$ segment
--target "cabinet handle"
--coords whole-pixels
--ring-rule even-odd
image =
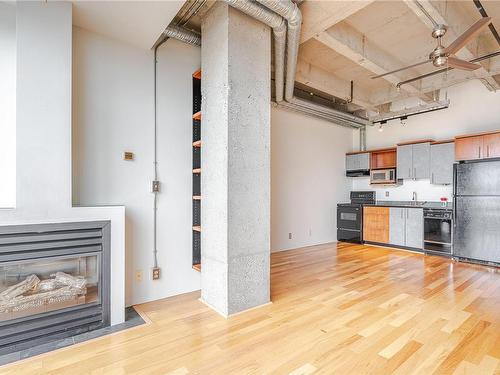
[[[487,157],[491,156],[489,154],[489,145],[487,145]]]
[[[479,145],[478,152],[478,157],[480,160],[481,156],[481,148]]]
[[[401,219],[403,219],[403,211],[404,211],[402,208],[401,213]]]
[[[435,183],[434,182],[434,172],[432,172],[431,175],[431,184]]]
[[[411,168],[409,168],[409,172],[408,175],[410,179],[412,177],[411,172]]]
[[[408,220],[409,216],[409,210],[407,207],[406,212],[406,217]]]
[[[416,167],[414,167],[414,172],[413,177],[415,181],[416,179]]]

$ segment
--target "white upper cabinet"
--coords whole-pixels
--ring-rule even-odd
[[[423,179],[430,178],[430,142],[426,142],[424,143],[420,143],[405,145],[401,145],[397,147],[397,179]]]
[[[431,184],[450,185],[453,183],[453,165],[455,157],[455,148],[454,142],[434,144],[430,146],[430,174],[431,172],[430,180]]]

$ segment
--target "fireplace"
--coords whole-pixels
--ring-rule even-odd
[[[100,221],[12,226],[0,226],[0,355],[25,349],[52,340],[74,335],[109,325],[110,302],[109,295],[110,271],[110,221]]]

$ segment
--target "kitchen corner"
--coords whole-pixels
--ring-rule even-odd
[[[490,142],[500,140],[499,132],[458,137],[454,140],[435,141],[430,139],[401,143],[394,147],[346,154],[346,176],[352,178],[351,202],[337,205],[337,236],[339,241],[357,242],[392,247],[434,255],[452,257],[457,260],[496,265],[500,264],[500,236],[497,229],[500,224],[500,147]]]

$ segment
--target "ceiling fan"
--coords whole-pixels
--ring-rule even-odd
[[[456,53],[466,45],[473,39],[487,26],[491,23],[491,17],[483,17],[457,38],[447,47],[442,46],[442,37],[446,34],[448,27],[442,24],[436,24],[432,32],[432,37],[437,40],[437,46],[429,55],[427,60],[398,69],[382,74],[371,77],[373,79],[380,78],[404,70],[432,62],[433,65],[440,68],[446,66],[453,68],[471,71],[481,68],[481,65],[462,60],[453,56]]]

